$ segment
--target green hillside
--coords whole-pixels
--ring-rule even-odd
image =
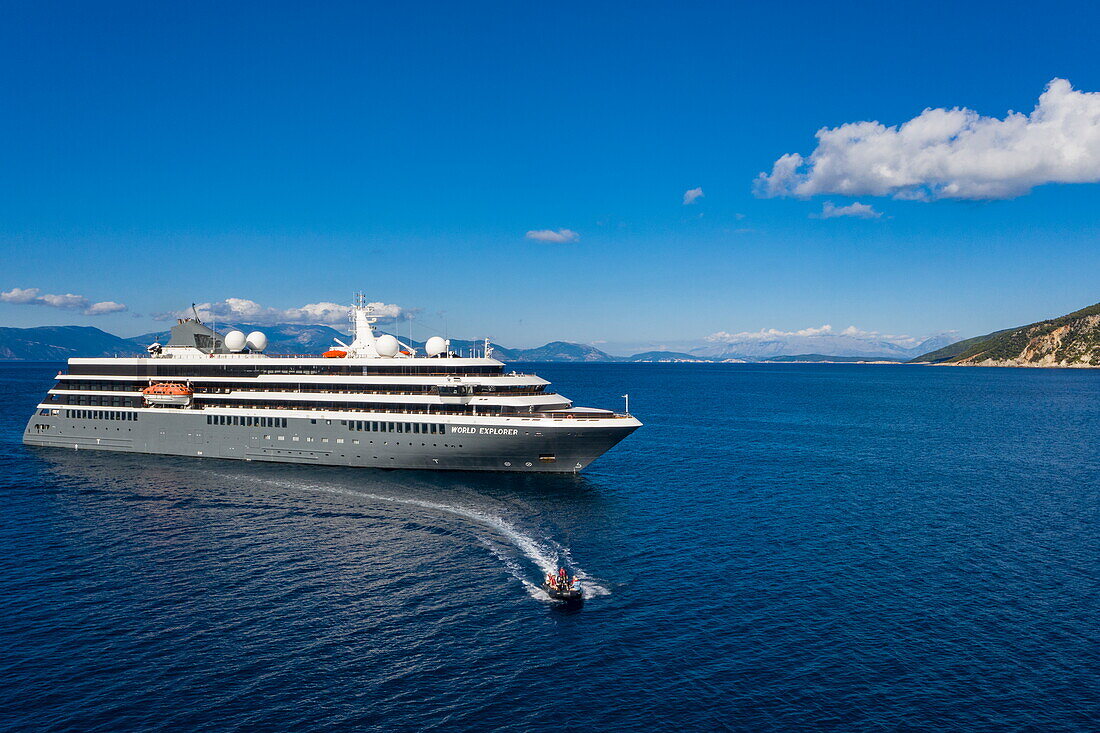
[[[951,363],[955,364],[1008,363],[1023,365],[1068,366],[1100,366],[1100,304],[1096,304],[1064,316],[965,340],[913,359],[912,363]]]

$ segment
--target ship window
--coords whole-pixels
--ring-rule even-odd
[[[232,419],[232,425],[237,426],[241,425],[240,424],[240,418],[237,416],[233,416]]]
[[[442,424],[438,427],[440,428],[440,432],[441,434],[445,434],[446,432],[446,428],[445,424]]]

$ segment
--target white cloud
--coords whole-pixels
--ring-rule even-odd
[[[0,292],[0,302],[16,304],[42,305],[67,310],[79,311],[86,315],[101,315],[125,311],[129,308],[125,305],[114,301],[93,302],[85,296],[70,293],[64,294],[42,294],[39,288],[14,288],[8,291]]]
[[[751,332],[744,332],[732,333],[724,331],[720,331],[705,337],[706,341],[713,343],[738,343],[771,340],[779,338],[798,337],[810,337],[843,336],[861,339],[879,339],[901,345],[918,343],[918,339],[905,335],[884,334],[876,331],[863,330],[853,325],[839,330],[827,323],[819,327],[811,327],[790,331],[786,331],[772,328]]]
[[[687,190],[683,195],[683,205],[689,205],[694,203],[698,199],[704,197],[704,193],[702,187]]]
[[[304,305],[296,308],[280,309],[264,306],[254,301],[240,298],[227,298],[223,301],[202,303],[195,306],[200,318],[206,322],[217,321],[267,325],[281,323],[343,325],[348,323],[349,305],[328,302],[322,302]],[[393,304],[373,302],[374,313],[385,322],[408,317],[412,311]],[[171,320],[193,316],[190,309],[156,315],[159,320]]]
[[[878,218],[882,216],[881,212],[876,211],[873,206],[856,202],[850,205],[837,207],[830,201],[824,203],[822,210],[819,214],[811,214],[811,218],[827,219],[831,218],[848,217],[863,218],[867,219],[872,218]]]
[[[526,233],[525,237],[531,240],[554,243],[568,243],[577,241],[580,235],[575,231],[568,229],[560,229],[558,230],[533,230]]]
[[[1067,80],[1055,78],[1048,85],[1029,115],[1010,111],[1004,118],[986,117],[966,108],[925,109],[920,115],[900,125],[889,127],[875,121],[855,122],[817,131],[817,148],[806,158],[797,153],[784,154],[776,161],[770,174],[761,173],[755,181],[755,193],[762,197],[786,196],[807,197],[825,194],[891,196],[901,199],[1006,199],[1026,194],[1035,186],[1050,183],[1088,183],[1100,181],[1100,94],[1075,91]]]
[[[88,307],[85,312],[89,315],[98,315],[126,311],[128,307],[123,304],[113,301],[104,301],[95,303]]]

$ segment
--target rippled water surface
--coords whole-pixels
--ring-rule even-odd
[[[1100,372],[815,365],[532,365],[580,404],[618,406],[625,391],[645,426],[578,478],[336,469],[24,448],[19,434],[58,365],[0,365],[0,502],[0,728],[105,730],[162,727],[179,730],[302,730],[338,726],[394,730],[670,728],[761,730],[791,729],[1083,730],[1100,727],[1100,582]],[[562,561],[581,575],[591,597],[580,612],[564,612],[545,602],[535,588],[542,573]]]

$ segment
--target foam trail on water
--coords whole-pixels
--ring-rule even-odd
[[[562,547],[561,554],[565,559],[567,564],[574,569],[574,574],[581,586],[589,597],[596,597],[610,595],[610,590],[599,583],[574,561],[568,548]]]
[[[483,545],[487,547],[505,566],[513,576],[520,582],[531,597],[541,602],[548,603],[552,601],[541,588],[526,577],[523,568],[519,565],[496,544],[485,538],[479,538]]]
[[[565,559],[589,596],[602,596],[611,593],[607,588],[599,584],[582,568],[573,561],[567,549],[559,545],[555,548],[545,547],[501,517],[464,507],[425,500],[387,496],[373,493],[314,484],[308,484],[268,479],[254,479],[261,482],[296,490],[309,490],[370,499],[389,503],[412,506],[458,516],[489,528],[504,537],[545,574],[554,574]],[[518,574],[520,580],[542,595],[540,589]],[[232,477],[237,481],[241,477]]]

